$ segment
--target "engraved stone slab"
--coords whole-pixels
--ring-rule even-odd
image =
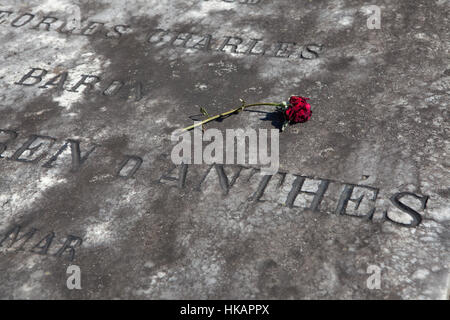
[[[21,2],[5,0],[0,7],[0,298],[31,299],[77,298],[212,299],[448,299],[449,280],[449,99],[450,87],[448,2],[440,0],[373,2],[349,0],[332,1],[282,0],[89,1],[59,0]],[[263,175],[257,165],[173,164],[171,132],[190,124],[201,106],[215,115],[239,104],[240,97],[248,102],[285,100],[294,93],[312,98],[313,118],[280,134],[280,171],[273,175]],[[223,131],[228,128],[274,128],[264,108],[239,113],[231,119],[207,125]],[[69,265],[80,266],[81,289],[70,290],[66,285]]]

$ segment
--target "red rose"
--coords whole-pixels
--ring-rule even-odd
[[[305,101],[310,99],[299,96],[292,96],[289,101],[289,107],[286,109],[285,114],[286,120],[292,123],[302,123],[308,121],[310,118],[312,113],[310,105]]]

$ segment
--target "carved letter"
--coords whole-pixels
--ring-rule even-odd
[[[373,187],[357,185],[345,184],[335,212],[337,214],[353,216],[362,218],[366,218],[371,219],[376,210],[375,206],[375,202],[377,198],[379,190]],[[365,196],[370,203],[363,202],[366,207],[368,207],[369,211],[364,213],[361,213],[357,211],[359,208]],[[348,213],[348,208],[347,208],[349,201],[356,203],[353,210],[354,214]],[[357,190],[359,197],[353,198],[351,197]],[[372,193],[371,197],[366,193],[368,192]]]
[[[313,44],[309,44],[303,49],[300,55],[300,57],[304,59],[309,60],[315,59],[319,57],[319,52],[321,51],[322,47],[318,45]]]
[[[238,45],[242,43],[243,41],[241,38],[237,37],[226,36],[224,41],[217,51],[220,51],[225,52],[225,47],[231,47],[230,52],[232,53],[236,53]],[[232,39],[238,43],[230,43],[230,40]]]
[[[129,25],[115,25],[113,28],[113,30],[106,34],[107,37],[112,38],[120,38],[127,30],[131,28]]]
[[[147,40],[148,42],[153,44],[162,42],[166,42],[166,39],[168,39],[169,38],[165,36],[167,36],[170,34],[170,30],[156,29],[155,31],[148,35]],[[157,40],[152,40],[155,35],[158,35],[156,34],[161,34]]]
[[[177,35],[173,37],[170,44],[174,46],[185,47],[188,42],[192,37],[192,34],[190,33],[178,33]],[[179,42],[181,43],[176,43]]]
[[[292,53],[294,52],[294,48],[293,47],[297,44],[293,42],[278,42],[274,53],[274,57],[287,58],[289,58]]]
[[[49,168],[53,167],[52,163],[56,161],[61,154],[67,148],[68,144],[70,144],[72,159],[72,166],[71,171],[75,171],[79,170],[81,166],[87,159],[90,154],[94,151],[97,146],[95,145],[88,151],[86,152],[84,156],[81,156],[80,145],[80,141],[71,139],[68,139],[66,143],[45,163],[44,162],[43,167]]]
[[[7,232],[3,238],[0,242],[0,247],[3,245],[4,241],[11,237],[12,234],[13,236],[8,247],[12,247],[16,242],[23,240],[22,244],[19,246],[17,250],[23,250],[23,246],[31,239],[37,230],[38,229],[32,228],[27,232],[19,237],[21,226],[17,225]]]
[[[259,41],[261,41],[264,39],[251,39],[252,42],[251,43],[248,49],[246,50],[245,54],[254,55],[263,55],[265,54],[265,50],[264,49],[260,52],[253,52],[254,49]]]
[[[119,92],[124,85],[125,84],[121,81],[117,80],[113,80],[103,92],[102,94],[106,96],[113,96]]]
[[[24,13],[24,14],[18,17],[11,22],[11,26],[15,27],[19,27],[23,26],[31,21],[34,17],[34,15],[29,13]],[[18,23],[23,17],[27,17],[25,20],[20,23]]]
[[[406,205],[400,201],[403,197],[408,196],[418,199],[421,203],[421,209],[424,210],[429,197],[427,196],[420,196],[410,192],[400,192],[392,196],[390,200],[396,207],[409,215],[412,219],[411,223],[407,224],[398,222],[390,218],[386,214],[386,219],[391,222],[398,225],[406,227],[415,227],[421,223],[422,219],[421,215],[416,211],[410,207]]]
[[[185,189],[186,180],[188,169],[188,165],[184,163],[182,163],[179,167],[178,173],[178,177],[173,176],[169,175],[176,169],[176,165],[172,167],[167,174],[162,175],[160,179],[159,178],[159,182],[163,182],[165,179],[166,183],[169,181],[173,182],[172,183],[172,187],[174,184],[177,188],[181,189]]]
[[[83,242],[81,238],[76,236],[70,235],[68,235],[63,245],[55,254],[56,257],[61,257],[64,252],[68,251],[69,253],[69,260],[72,262],[75,256],[75,248],[81,246],[82,242]],[[73,244],[71,243],[76,242]]]
[[[56,86],[57,90],[63,90],[63,88],[64,84],[67,79],[68,75],[68,72],[62,72],[62,73],[52,78],[43,85],[38,87],[41,88],[48,88],[48,86]]]
[[[12,13],[12,11],[6,11],[0,10],[0,24],[1,24],[5,22],[7,17],[9,17]]]
[[[195,43],[192,48],[206,51],[210,50],[210,48],[212,37],[211,35],[205,35],[202,39]]]
[[[40,25],[47,25],[44,27],[46,31],[49,31],[50,29],[50,25],[57,21],[58,19],[54,17],[49,16],[45,16],[35,27],[32,28],[35,29],[39,29]]]
[[[86,35],[88,36],[93,35],[105,24],[101,22],[89,22],[88,26],[82,29],[81,34],[82,35]]]
[[[298,194],[302,193],[314,196],[309,208],[310,209],[315,211],[319,210],[319,206],[328,188],[330,181],[328,180],[315,180],[320,182],[315,192],[309,191],[301,191],[307,177],[297,176],[293,183],[292,188],[287,197],[286,206],[293,208],[295,200]]]
[[[42,81],[42,77],[43,77],[47,74],[47,70],[38,68],[31,68],[30,72],[29,72],[25,75],[22,78],[19,82],[15,82],[14,84],[28,86],[32,86]],[[31,83],[25,83],[26,80],[32,78],[35,80]],[[35,71],[40,71],[42,72],[38,75],[33,75]]]
[[[47,254],[49,248],[55,236],[54,232],[51,232],[48,234],[41,240],[30,250],[31,252],[43,255]]]
[[[249,199],[249,201],[255,202],[259,201],[264,194],[266,188],[270,181],[272,177],[272,175],[264,175],[261,180],[256,191],[255,192]]]
[[[57,139],[48,136],[32,135],[25,144],[16,151],[10,159],[15,161],[32,163],[36,163],[46,156],[47,152],[41,152],[41,154],[32,159],[20,158],[26,151],[29,158],[34,155],[42,146],[43,144],[42,142],[34,146],[35,142],[41,140],[45,140],[49,141],[48,149],[52,146]]]
[[[4,157],[1,156],[6,149],[9,142],[16,139],[18,135],[17,132],[16,132],[12,130],[6,130],[0,129],[0,133],[4,133],[8,135],[9,137],[9,138],[0,143],[0,159]]]
[[[127,179],[133,177],[136,172],[140,167],[143,161],[143,159],[137,156],[131,155],[127,155],[125,160],[120,164],[119,169],[116,176],[121,177]],[[134,164],[130,169],[129,167],[129,162],[134,162]]]
[[[89,75],[84,75],[83,73],[81,80],[76,84],[69,90],[68,91],[74,92],[78,92],[77,89],[82,85],[86,86],[89,90],[92,89],[94,84],[99,82],[100,80],[101,79],[97,76]],[[86,82],[87,78],[88,80],[90,78],[94,80],[90,82]]]

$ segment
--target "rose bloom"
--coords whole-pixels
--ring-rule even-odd
[[[289,102],[289,106],[285,112],[285,118],[291,123],[302,123],[308,121],[311,117],[312,113],[310,104],[305,101],[310,99],[299,96],[291,96]]]

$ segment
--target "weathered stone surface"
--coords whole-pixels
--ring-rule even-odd
[[[220,298],[447,299],[449,283],[449,98],[450,88],[448,2],[441,0],[397,1],[374,1],[381,9],[381,29],[367,29],[368,2],[357,0],[327,1],[286,0],[82,1],[58,0],[20,2],[7,0],[0,4],[0,242],[0,298],[13,298]],[[292,93],[310,97],[314,115],[308,123],[291,127],[280,135],[280,173],[270,178],[260,175],[257,167],[191,165],[175,168],[170,161],[172,131],[193,123],[188,117],[197,114],[201,105],[214,115],[239,104],[239,97],[249,102],[286,100]],[[230,119],[208,125],[217,128],[274,128],[261,112],[243,112]],[[68,265],[80,266],[82,290],[69,290],[66,286]],[[381,289],[367,288],[370,265],[381,269]],[[320,183],[328,187],[318,208],[310,210],[314,195],[296,191],[316,192]],[[417,227],[407,227],[416,212],[421,220]],[[353,199],[345,204],[345,194]]]

